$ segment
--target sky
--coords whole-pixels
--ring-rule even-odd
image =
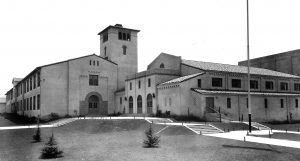
[[[238,61],[247,60],[246,17],[246,0],[136,0],[25,0],[0,0],[0,97],[5,95],[8,90],[12,88],[12,81],[13,77],[22,78],[38,66],[53,63],[91,54],[100,54],[100,40],[97,34],[109,25],[122,24],[123,27],[141,30],[138,35],[138,71],[146,70],[148,64],[162,52],[180,56],[184,59],[194,60],[237,65]],[[300,49],[300,0],[249,0],[250,59],[292,50]]]

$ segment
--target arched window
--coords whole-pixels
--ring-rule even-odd
[[[137,98],[137,113],[142,113],[142,97],[140,94]]]
[[[133,113],[133,99],[131,95],[129,98],[129,113]]]
[[[152,107],[152,94],[148,94],[147,97],[147,107]]]
[[[164,64],[162,62],[160,65],[160,68],[165,68]]]

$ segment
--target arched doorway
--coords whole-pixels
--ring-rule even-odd
[[[131,95],[129,98],[129,113],[132,114],[133,112],[133,99]]]
[[[147,112],[148,114],[152,114],[153,101],[152,96],[153,95],[149,94],[147,96]]]
[[[98,114],[99,112],[99,105],[100,107],[99,97],[95,95],[91,95],[88,100],[88,113],[91,114]]]
[[[142,113],[142,97],[140,94],[137,98],[137,112],[138,114]]]

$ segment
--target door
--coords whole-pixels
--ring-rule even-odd
[[[214,107],[214,97],[206,97],[206,111],[209,113],[214,113],[214,109],[213,111]]]

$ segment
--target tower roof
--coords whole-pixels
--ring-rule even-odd
[[[132,31],[137,32],[141,31],[140,30],[125,28],[121,25],[123,24],[117,24],[113,26],[111,25],[105,28],[105,29],[98,33],[98,35],[100,35],[104,32],[112,28],[119,29],[123,29]]]

